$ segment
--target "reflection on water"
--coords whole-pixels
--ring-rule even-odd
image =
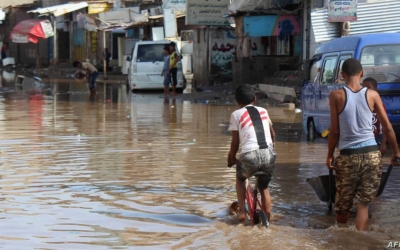
[[[271,229],[263,229],[237,224],[235,219],[225,215],[228,206],[235,198],[234,188],[235,178],[234,170],[226,168],[226,155],[229,148],[230,137],[226,130],[230,114],[236,107],[193,104],[187,101],[160,98],[153,94],[126,94],[126,87],[112,86],[107,88],[104,96],[100,87],[95,100],[90,103],[85,85],[78,82],[56,82],[49,84],[16,86],[7,82],[4,87],[12,90],[0,94],[0,182],[1,208],[0,243],[7,249],[193,249],[298,249],[300,245],[310,249],[383,249],[389,240],[398,241],[400,216],[399,203],[399,171],[394,169],[384,194],[374,204],[371,230],[366,233],[357,233],[352,225],[340,228],[334,225],[334,217],[326,213],[326,205],[321,203],[304,180],[327,172],[324,164],[326,152],[326,141],[322,139],[313,144],[306,144],[299,123],[300,115],[277,108],[268,108],[278,136],[277,149],[278,157],[271,189],[273,200],[273,215]]]

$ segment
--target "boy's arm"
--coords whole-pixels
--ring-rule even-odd
[[[387,152],[387,144],[386,146],[387,142],[386,137],[384,133],[382,133],[382,139],[380,147],[380,149],[382,156]],[[383,106],[386,114],[387,111],[385,106],[383,103]]]
[[[275,145],[275,141],[276,135],[274,130],[271,124],[270,125],[270,129],[271,137],[273,144],[274,145]]]
[[[337,96],[336,98],[337,93],[333,92],[331,92],[330,97],[329,95],[331,122],[330,129],[328,140],[328,152],[326,164],[328,168],[329,169],[333,169],[332,163],[334,159],[334,154],[335,148],[339,140],[339,134],[340,136],[339,127],[339,122],[337,108]]]
[[[400,165],[394,161],[396,158],[400,158],[400,155],[395,134],[392,126],[388,118],[384,108],[380,97],[378,93],[374,91],[370,91],[372,96],[372,98],[374,101],[374,109],[376,112],[379,120],[382,126],[383,134],[385,138],[389,143],[392,149],[392,157],[391,161],[392,165]]]
[[[386,137],[383,133],[382,135],[382,139],[380,147],[380,149],[382,156],[387,152],[387,148],[386,144],[387,142]]]
[[[233,165],[235,165],[237,161],[236,156],[237,153],[239,149],[239,131],[232,131],[232,138],[230,150],[228,154],[228,167],[230,167]]]

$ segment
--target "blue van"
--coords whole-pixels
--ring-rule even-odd
[[[315,139],[316,135],[329,128],[330,124],[330,117],[329,96],[330,92],[343,87],[344,83],[340,73],[341,66],[346,59],[353,57],[359,60],[363,66],[364,72],[364,77],[371,77],[377,80],[378,84],[378,91],[387,109],[387,115],[395,130],[400,128],[400,33],[379,33],[344,37],[333,40],[319,47],[309,63],[308,76],[302,87],[301,96],[301,106],[303,113],[303,117],[302,121],[303,129],[307,132],[309,140]]]

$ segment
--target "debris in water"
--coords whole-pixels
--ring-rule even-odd
[[[193,142],[196,142],[196,139],[193,139]]]
[[[128,114],[127,118],[129,119],[130,117]]]
[[[303,111],[301,109],[297,108],[293,111],[296,113],[301,113]]]
[[[184,153],[186,153],[190,150],[187,148],[183,148],[182,151]]]
[[[153,145],[150,143],[148,143],[148,146],[151,147]]]

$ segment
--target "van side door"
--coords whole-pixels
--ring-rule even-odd
[[[309,75],[309,79],[305,81],[302,87],[301,94],[301,104],[304,118],[306,122],[310,117],[314,119],[317,114],[316,103],[316,93],[318,88],[319,76],[319,72],[321,65],[322,60],[322,56],[320,55],[313,58],[310,63],[309,71],[310,71]]]
[[[335,89],[334,81],[336,73],[336,69],[338,60],[338,54],[336,53],[334,54],[329,54],[324,57],[324,59],[321,70],[319,86],[318,87],[317,98],[318,120],[319,120],[318,125],[316,125],[318,131],[322,131],[328,129],[330,125],[330,113],[329,96],[331,92]]]
[[[352,54],[349,52],[345,52],[347,53],[342,53],[339,58],[335,72],[335,89],[339,89],[345,86],[345,83],[343,77],[342,79],[341,70],[342,66],[345,60],[346,60],[352,57]]]

